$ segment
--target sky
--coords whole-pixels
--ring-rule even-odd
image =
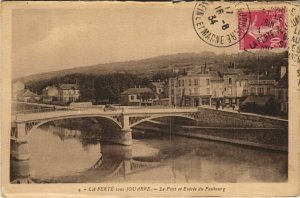
[[[107,6],[85,9],[55,9],[51,8],[35,9],[17,9],[13,11],[12,18],[12,72],[13,78],[23,77],[33,74],[85,66],[89,66],[104,63],[140,59],[163,55],[194,52],[211,51],[218,53],[224,52],[229,53],[236,51],[237,46],[226,48],[219,48],[213,47],[203,42],[197,35],[193,28],[192,18],[193,4],[187,6],[180,4],[172,4],[156,6],[147,6],[143,4],[127,7],[117,4],[114,6]]]

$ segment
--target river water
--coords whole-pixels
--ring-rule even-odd
[[[134,133],[133,146],[122,146],[113,144],[103,140],[104,133],[100,128],[95,126],[83,127],[67,127],[51,123],[31,131],[28,137],[28,142],[30,157],[29,161],[22,161],[22,166],[19,161],[11,160],[12,168],[12,179],[19,169],[27,169],[22,171],[28,171],[32,180],[38,183],[66,183],[87,182],[91,183],[96,182],[169,182],[173,183],[204,182],[283,182],[287,181],[287,154],[279,152],[263,150],[216,142],[155,133],[145,132],[143,136]]]

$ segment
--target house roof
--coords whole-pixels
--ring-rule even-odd
[[[247,97],[242,103],[242,105],[244,105],[248,103],[255,103],[256,105],[263,106],[272,99],[272,96],[268,96],[264,95],[264,96],[255,95],[251,95]]]
[[[22,96],[26,91],[26,89],[22,90],[19,90],[14,93],[15,94],[19,96]]]
[[[37,97],[38,95],[32,92],[28,89],[21,95],[24,97]]]
[[[247,74],[247,79],[250,80],[254,80],[258,79],[258,76],[254,74],[249,74],[248,76]]]
[[[228,68],[227,70],[222,73],[227,74],[235,74],[244,75],[244,73],[242,69],[236,69]]]
[[[162,82],[152,82],[151,84],[156,87],[159,88],[163,88],[164,87],[164,83]]]
[[[250,83],[248,84],[253,85],[274,85],[275,84],[275,80],[252,80],[248,82]]]
[[[249,79],[247,75],[241,74],[243,75],[238,75],[236,79],[237,80],[248,80]]]
[[[57,87],[53,85],[49,86],[48,86],[43,89],[44,90],[49,90],[51,88],[56,88],[57,90]]]
[[[217,71],[210,71],[211,81],[223,81],[223,79]]]
[[[272,73],[270,74],[259,77],[261,78],[258,79],[263,80],[275,80],[277,75],[276,73]]]
[[[132,95],[136,94],[149,93],[153,93],[153,91],[149,88],[130,88],[126,90],[121,93],[121,95]]]
[[[275,86],[275,88],[288,88],[288,76],[286,73],[278,82]]]
[[[73,89],[71,88],[75,89],[78,89],[79,87],[79,85],[77,84],[62,84],[58,86],[60,87],[58,88],[63,89]]]

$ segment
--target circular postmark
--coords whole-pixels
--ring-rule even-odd
[[[208,44],[217,47],[228,47],[238,43],[246,34],[249,29],[250,21],[250,12],[249,8],[247,4],[242,2],[237,2],[233,3],[223,2],[221,4],[209,2],[197,2],[194,8],[193,15],[193,23],[194,29],[199,37],[201,39]]]

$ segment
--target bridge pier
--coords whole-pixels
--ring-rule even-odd
[[[16,128],[17,126],[17,139],[20,141],[25,141],[25,138],[27,134],[26,133],[26,123],[17,123]]]
[[[26,141],[17,141],[13,140],[12,142],[11,140],[11,154],[13,159],[20,161],[29,160],[30,156],[28,145],[28,142]]]
[[[29,160],[30,157],[28,145],[28,142],[26,138],[26,124],[24,123],[19,123],[14,126],[15,128],[16,133],[14,137],[16,139],[11,140],[11,150],[12,158],[16,160],[22,161],[25,160]]]
[[[132,141],[132,130],[130,126],[129,117],[129,115],[124,115],[123,113],[123,127],[120,132],[120,144],[127,146],[129,146],[133,144]]]
[[[119,151],[120,156],[123,160],[123,164],[124,172],[125,175],[131,173],[131,168],[132,152],[132,147],[130,146],[122,146],[120,152]]]
[[[11,168],[11,179],[12,183],[31,183],[30,176],[30,170],[29,163],[30,155],[28,146],[28,142],[23,140],[21,141],[17,139],[15,140],[11,140]]]
[[[132,139],[132,130],[130,129],[123,129],[118,133],[120,133],[119,140],[117,140],[119,144],[126,146],[131,146],[133,144]]]

